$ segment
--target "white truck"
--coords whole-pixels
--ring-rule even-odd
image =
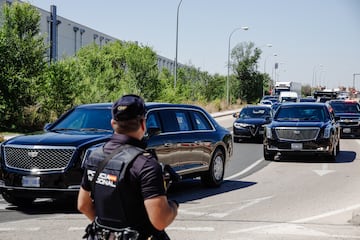
[[[276,95],[280,96],[280,93],[283,92],[287,92],[291,91],[292,92],[296,92],[299,98],[300,96],[301,98],[301,87],[302,87],[301,83],[297,82],[289,81],[285,82],[277,82],[276,81],[274,90]]]
[[[279,97],[279,101],[280,103],[285,102],[298,102],[298,100],[299,96],[298,96],[297,92],[289,91],[282,91],[281,93],[280,91]]]

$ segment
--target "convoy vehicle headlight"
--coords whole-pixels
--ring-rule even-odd
[[[234,123],[234,127],[239,128],[245,128],[249,126],[249,124],[243,123]]]
[[[272,137],[272,129],[270,127],[266,126],[265,129],[266,133],[266,137],[269,139],[273,138]]]
[[[328,125],[324,130],[324,138],[330,138],[331,134],[331,125]]]

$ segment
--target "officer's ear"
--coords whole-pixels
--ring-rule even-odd
[[[147,119],[143,118],[139,121],[141,121],[141,126],[143,131],[145,132],[146,130],[146,120]]]

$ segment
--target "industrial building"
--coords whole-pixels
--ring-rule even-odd
[[[40,31],[45,37],[46,44],[50,46],[48,52],[48,61],[60,59],[66,56],[74,56],[77,51],[82,47],[92,43],[96,43],[100,46],[112,41],[121,40],[81,24],[62,17],[57,14],[57,7],[54,5],[50,5],[48,11],[34,6],[39,12],[41,16],[40,25]],[[167,68],[173,74],[175,67],[175,61],[162,56],[158,55],[158,67],[160,71],[164,68]],[[11,4],[14,0],[0,0],[0,11],[4,3]],[[178,62],[178,66],[182,66]]]

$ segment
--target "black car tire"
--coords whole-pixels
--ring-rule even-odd
[[[263,146],[263,155],[265,160],[269,161],[273,161],[275,156],[275,154],[273,153],[271,153],[266,150],[266,146],[264,144]]]
[[[336,147],[336,151],[338,155],[340,152],[340,140],[339,138],[338,143]]]
[[[35,198],[17,197],[13,196],[13,195],[6,191],[4,191],[3,193],[2,191],[2,196],[7,202],[16,206],[23,207],[30,206],[33,202],[35,199]]]
[[[211,160],[210,166],[208,171],[201,176],[201,180],[204,185],[210,187],[219,187],[221,184],[223,180],[224,175],[225,157],[224,152],[219,149],[216,149]]]

